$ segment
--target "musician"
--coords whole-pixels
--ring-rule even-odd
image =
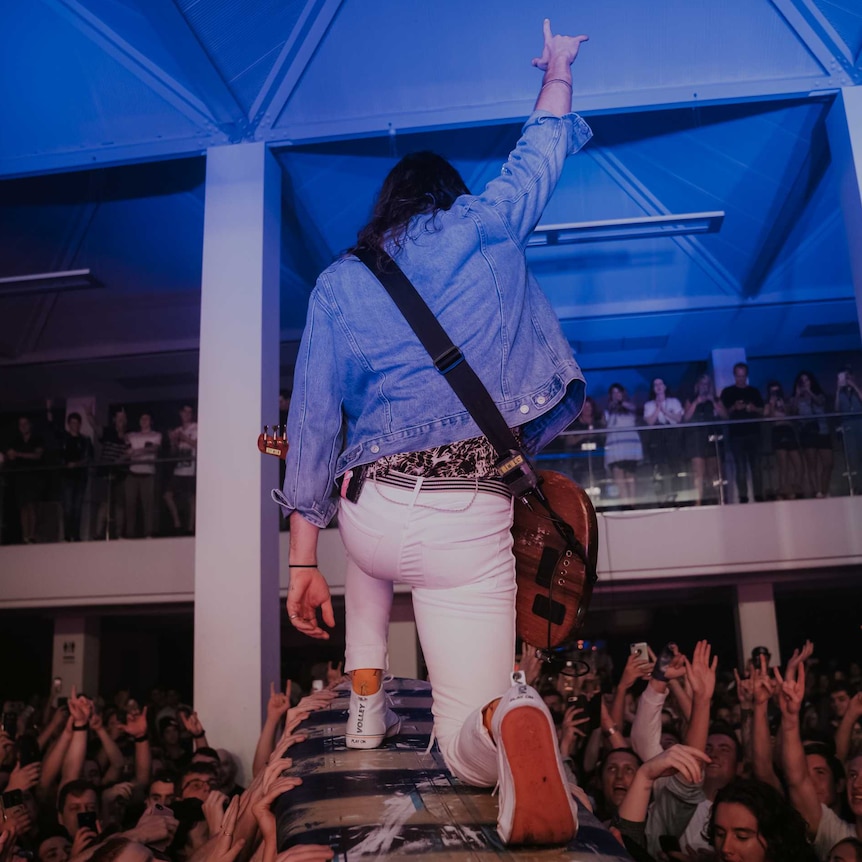
[[[511,540],[512,498],[494,470],[495,453],[374,275],[350,252],[323,271],[310,298],[306,326],[299,349],[288,422],[289,447],[283,491],[273,494],[290,514],[290,582],[286,611],[296,629],[311,637],[322,638],[334,621],[328,586],[317,566],[317,534],[339,510],[339,528],[348,556],[346,579],[346,669],[352,676],[352,692],[346,735],[348,748],[372,748],[399,731],[399,719],[388,707],[381,685],[387,662],[388,625],[394,583],[411,585],[415,616],[434,696],[435,734],[448,766],[457,777],[474,786],[500,786],[499,834],[508,842],[564,843],[577,829],[576,810],[566,787],[551,716],[535,690],[511,685],[515,640],[515,568]],[[543,55],[532,62],[545,73],[535,108],[503,170],[479,195],[471,195],[454,166],[429,151],[405,156],[386,176],[368,224],[359,232],[356,247],[387,251],[407,275],[484,383],[511,428],[516,428],[526,451],[537,452],[577,417],[584,399],[584,379],[551,306],[528,271],[523,250],[558,182],[566,157],[581,148],[592,135],[584,120],[571,112],[571,67],[586,36],[554,35],[545,20]],[[332,493],[336,476],[343,499]]]

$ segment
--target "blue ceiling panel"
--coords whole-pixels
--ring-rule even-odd
[[[703,236],[701,242],[741,284],[753,265],[778,212],[785,203],[810,149],[812,131],[825,107],[819,103],[810,101],[789,107],[724,106],[685,112],[672,112],[669,133],[636,137],[629,131],[623,140],[613,134],[624,122],[624,118],[613,118],[601,138],[609,140],[618,159],[636,177],[640,179],[668,212],[721,209],[728,213],[719,234]],[[662,116],[651,114],[656,131],[665,131]]]
[[[58,167],[83,152],[98,151],[100,160],[108,160],[110,153],[125,154],[127,149],[146,141],[175,142],[201,138],[201,128],[150,88],[114,58],[99,48],[68,20],[53,13],[40,2],[19,4],[9,26],[0,27],[0,80],[2,84],[4,122],[0,145],[0,175],[30,169],[31,162],[38,157],[41,171]]]
[[[858,0],[814,0],[815,5],[823,14],[849,49],[858,64],[862,51],[862,8]]]
[[[771,296],[791,301],[815,297],[826,299],[842,297],[853,298],[854,292],[846,230],[838,204],[839,192],[836,172],[830,169],[797,220],[763,287],[762,296],[767,299]]]
[[[530,4],[509,5],[503,14],[497,1],[481,0],[468,4],[447,0],[432,4],[387,0],[370,3],[345,2],[334,27],[324,40],[275,127],[291,140],[365,133],[413,125],[440,126],[528,114],[536,95],[537,76],[529,61],[540,48],[540,17]],[[591,35],[575,68],[576,103],[588,109],[600,92],[603,107],[661,104],[660,91],[674,91],[678,101],[686,90],[690,99],[707,99],[722,86],[732,88],[740,82],[806,80],[799,88],[810,91],[826,78],[822,67],[769,3],[733,0],[717,4],[703,0],[665,0],[659,3],[606,2],[579,6],[575,14],[569,2],[557,0],[542,8],[556,26]],[[409,34],[409,38],[356,38],[356,33]],[[469,74],[465,74],[465,58],[469,58]]]
[[[177,0],[178,6],[201,42],[206,45],[212,61],[240,103],[248,114],[266,79],[306,6],[306,0],[217,0],[213,2],[201,2],[197,0]]]

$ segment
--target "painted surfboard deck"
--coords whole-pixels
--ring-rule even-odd
[[[631,858],[594,816],[581,807],[579,833],[568,848],[506,847],[496,833],[497,801],[490,790],[464,785],[450,774],[436,745],[427,752],[432,725],[430,684],[420,681],[396,678],[384,684],[394,710],[402,719],[401,733],[374,750],[347,750],[343,740],[350,690],[340,690],[330,709],[313,714],[300,728],[309,738],[289,749],[294,764],[291,773],[302,776],[304,784],[281,797],[276,809],[280,851],[299,843],[327,844],[336,850],[336,862],[351,862],[374,858],[414,860],[421,855],[429,860],[489,860],[499,858],[523,860],[587,860],[591,862],[623,862]]]

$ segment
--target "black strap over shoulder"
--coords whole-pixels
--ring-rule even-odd
[[[496,451],[499,459],[496,466],[501,476],[507,483],[515,496],[521,497],[538,488],[538,482],[531,465],[487,390],[460,350],[453,342],[412,283],[389,255],[382,251],[377,253],[368,249],[361,249],[354,253],[376,277],[387,291],[429,354],[437,370],[444,375],[457,396]],[[377,264],[382,259],[383,267]]]
[[[598,579],[584,547],[569,524],[554,511],[541,488],[541,480],[487,390],[460,350],[453,342],[407,276],[386,252],[362,248],[353,253],[382,284],[427,351],[438,371],[443,374],[457,396],[496,451],[499,459],[494,466],[513,494],[532,509],[532,502],[540,503],[559,534],[584,564],[591,584]]]

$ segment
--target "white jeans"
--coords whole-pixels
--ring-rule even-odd
[[[460,779],[472,785],[493,786],[497,779],[496,750],[482,722],[481,708],[507,691],[514,662],[515,632],[515,565],[512,553],[512,499],[486,492],[421,490],[421,479],[416,489],[405,489],[368,480],[357,503],[341,502],[338,526],[348,555],[346,582],[346,671],[362,668],[388,669],[387,642],[394,583],[411,585],[415,618],[433,692],[433,712],[437,739],[449,769]]]

